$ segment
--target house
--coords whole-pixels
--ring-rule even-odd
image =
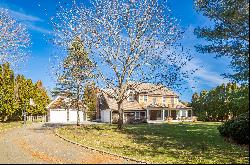
[[[170,120],[175,121],[183,120],[192,121],[192,108],[187,106],[183,104],[179,101],[179,96],[167,88],[161,85],[156,85],[149,83],[137,83],[133,82],[128,84],[128,90],[126,91],[127,99],[124,100],[121,106],[124,111],[123,117],[124,119],[124,123],[143,122],[149,122],[147,123],[156,122],[162,122],[166,120]],[[101,122],[114,123],[118,122],[118,110],[116,101],[108,95],[109,90],[103,90],[99,92],[97,103],[97,117]]]
[[[77,121],[77,110],[68,104],[70,103],[68,98],[61,96],[57,96],[46,108],[48,112],[48,122],[55,123],[76,123]],[[86,121],[87,115],[82,111],[80,111],[79,114],[80,118],[80,122]],[[81,108],[85,108],[83,105]]]

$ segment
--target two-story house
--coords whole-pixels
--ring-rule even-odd
[[[136,122],[134,121],[142,122],[144,121],[149,123],[151,122],[164,121],[170,118],[174,121],[177,121],[181,119],[187,120],[191,121],[192,115],[192,108],[186,106],[179,101],[179,96],[165,87],[160,85],[156,85],[149,83],[130,83],[126,92],[127,98],[123,102],[121,107],[124,111],[124,122]],[[97,103],[97,117],[100,121],[104,122],[113,123],[117,122],[118,118],[118,110],[116,101],[108,96],[105,92],[101,91],[98,98]]]

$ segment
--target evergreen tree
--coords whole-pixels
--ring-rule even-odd
[[[199,120],[208,121],[218,121],[227,120],[231,118],[232,117],[236,117],[248,111],[249,111],[249,96],[248,91],[249,87],[246,85],[237,86],[235,83],[227,83],[229,84],[224,84],[220,85],[215,88],[210,90],[211,91],[202,91],[199,96],[196,92],[193,94],[192,98],[192,102],[191,104],[195,114],[196,115],[198,116]]]
[[[2,99],[0,107],[0,116],[2,121],[6,121],[14,112],[14,74],[12,70],[10,69],[10,65],[7,63],[6,63],[2,65],[2,83],[1,91]]]
[[[64,59],[63,64],[63,69],[62,74],[59,75],[58,80],[56,91],[53,92],[55,93],[59,93],[68,97],[71,101],[72,108],[76,108],[77,110],[77,125],[79,125],[80,121],[79,112],[80,110],[85,111],[83,107],[84,89],[84,85],[89,82],[89,81],[93,76],[92,72],[94,67],[93,63],[90,60],[84,48],[84,45],[79,36],[77,36],[72,42],[69,48],[68,49],[68,56]]]
[[[26,90],[25,92],[26,86],[26,80],[24,76],[22,75],[17,75],[15,79],[15,88],[14,92],[15,98],[15,111],[12,116],[13,121],[14,120],[19,120],[17,119],[21,120],[22,118],[22,112],[24,109],[26,99],[25,98],[27,94]]]
[[[2,111],[3,99],[4,95],[3,90],[3,69],[1,64],[0,66],[0,119],[2,115],[1,114],[2,114],[1,111]]]
[[[97,93],[97,89],[95,88],[95,84],[93,83],[89,84],[86,84],[84,90],[84,105],[86,105],[87,109],[87,114],[90,118],[90,120],[95,120],[96,118],[96,109]]]
[[[45,107],[49,104],[50,100],[42,84],[42,81],[41,80],[37,81],[34,85],[34,93],[33,98],[36,105],[35,110],[33,113],[33,115],[42,115],[46,114],[46,110]]]
[[[2,121],[11,120],[21,120],[22,118],[22,113],[24,109],[26,109],[27,115],[41,115],[46,113],[45,109],[47,105],[49,102],[49,98],[47,94],[45,89],[42,86],[42,82],[40,81],[34,84],[33,83],[31,79],[27,79],[22,75],[17,75],[15,79],[14,74],[14,73],[11,69],[8,63],[4,63],[6,64],[0,65],[0,118]],[[30,98],[32,98],[35,102],[36,106],[34,107],[29,105]]]
[[[242,83],[249,83],[249,0],[195,0],[196,9],[212,20],[216,24],[212,27],[207,27],[199,28],[201,27],[195,29],[195,33],[198,37],[203,38],[211,43],[208,45],[198,45],[197,48],[198,52],[207,53],[216,53],[217,57],[224,56],[230,57],[231,61],[231,65],[235,72],[235,74],[228,74],[226,75],[234,80],[234,81]]]

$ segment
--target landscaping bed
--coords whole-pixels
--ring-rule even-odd
[[[79,127],[75,126],[66,126],[57,129],[57,132],[64,137],[89,147],[97,148],[97,149],[129,157],[139,160],[142,160],[153,163],[229,163],[249,163],[249,150],[238,145],[226,142],[220,135],[217,129],[217,127],[222,123],[208,122],[200,123],[183,123],[145,124],[125,125],[123,131],[118,131],[116,125],[84,125]]]

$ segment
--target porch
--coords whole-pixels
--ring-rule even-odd
[[[147,109],[147,123],[159,123],[167,121],[175,122],[184,121],[193,121],[192,109],[187,109],[188,108],[184,109]]]

